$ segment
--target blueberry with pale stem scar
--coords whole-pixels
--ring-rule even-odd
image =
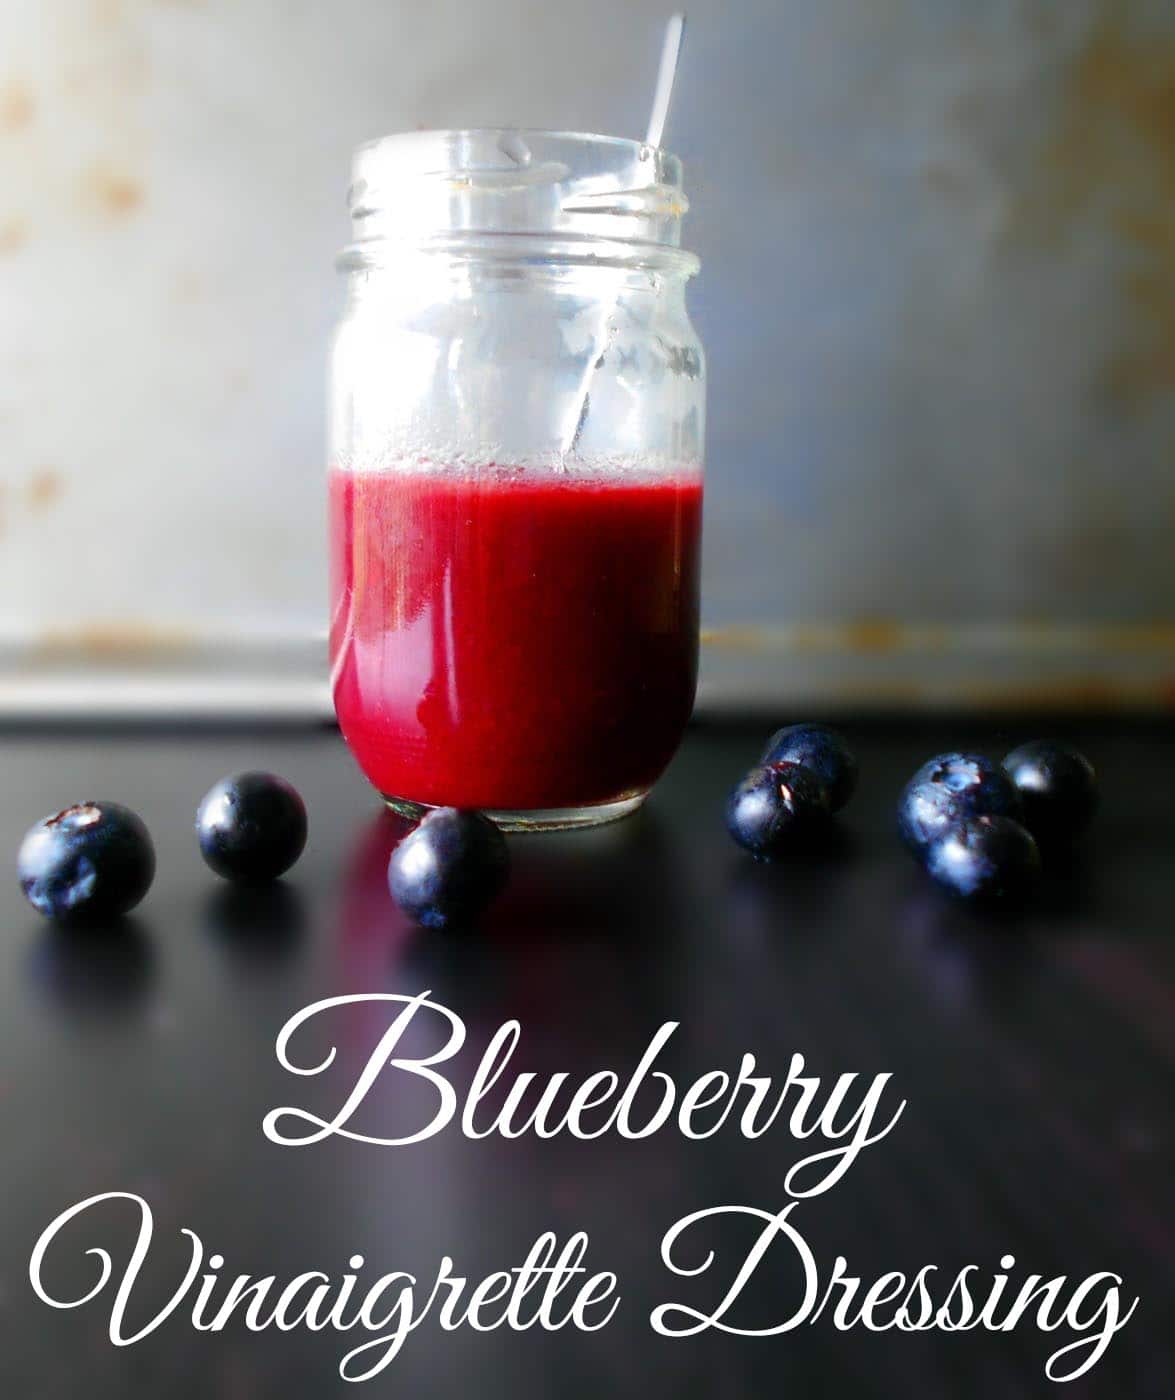
[[[46,917],[61,919],[101,919],[121,916],[138,904],[147,892],[155,873],[155,851],[146,827],[136,813],[117,803],[88,801],[68,807],[34,825],[25,836],[18,853],[18,873],[22,890],[31,905]]]
[[[820,724],[803,723],[784,727],[774,733],[766,746],[761,760],[763,764],[786,762],[796,763],[811,770],[827,788],[831,811],[838,811],[845,806],[855,790],[858,776],[857,760],[840,733]]]
[[[898,827],[903,840],[918,859],[923,859],[930,846],[962,821],[983,816],[1003,816],[1018,820],[1023,816],[1020,797],[1010,778],[998,764],[982,755],[962,753],[946,753],[931,759],[918,770],[905,789],[899,802]]]

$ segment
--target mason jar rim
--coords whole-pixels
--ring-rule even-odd
[[[638,139],[597,132],[580,131],[568,128],[550,128],[502,125],[501,126],[425,127],[389,133],[362,142],[354,148],[353,158],[357,159],[362,153],[387,144],[407,144],[451,136],[481,136],[511,134],[522,136],[556,138],[563,141],[658,151],[680,166],[680,159],[665,146],[653,147]]]
[[[679,252],[681,219],[689,207],[682,186],[682,162],[673,152],[628,138],[581,132],[512,127],[473,127],[397,132],[362,144],[354,151],[349,199],[354,238],[343,259],[380,241],[449,248],[467,238],[490,239],[499,236],[627,245]]]

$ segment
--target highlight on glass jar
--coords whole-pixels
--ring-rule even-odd
[[[330,480],[332,690],[341,731],[360,767],[391,807],[412,817],[437,804],[482,809],[507,830],[591,825],[637,809],[677,748],[692,709],[697,669],[704,401],[704,355],[685,308],[685,288],[699,261],[678,246],[685,200],[679,160],[664,150],[627,140],[575,133],[471,129],[394,135],[358,149],[350,195],[354,240],[341,256],[349,292],[332,353]]]

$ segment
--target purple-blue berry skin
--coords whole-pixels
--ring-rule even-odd
[[[858,777],[857,760],[842,736],[835,731],[819,724],[803,723],[780,728],[769,740],[761,759],[762,764],[789,762],[806,767],[818,777],[827,790],[832,812],[844,807],[854,792]]]
[[[306,807],[296,790],[285,780],[267,772],[246,772],[222,779],[211,788],[201,802],[196,815],[196,832],[201,854],[211,870],[229,880],[253,882],[271,881],[285,873],[297,860],[305,847],[308,829]]]
[[[149,888],[155,873],[155,849],[145,825],[133,811],[115,802],[80,802],[38,822],[25,835],[18,854],[18,873],[22,890],[29,903],[41,914],[54,919],[102,919],[118,917],[139,904]]]
[[[509,871],[509,852],[505,838],[494,823],[477,812],[450,808],[434,809],[394,848],[388,866],[388,885],[394,899],[403,911],[422,926],[437,929],[464,925],[473,921],[505,886]]]
[[[1039,878],[1041,862],[1037,844],[1026,827],[1006,816],[983,816],[960,822],[931,844],[925,855],[926,870],[938,884],[961,899],[977,903],[1013,903],[1028,894]]]
[[[931,759],[921,767],[907,785],[899,802],[898,825],[901,836],[914,855],[921,859],[932,844],[960,822],[983,816],[1006,816],[1018,821],[1022,818],[1021,801],[1016,788],[1001,766],[983,755],[958,753],[946,753]]]
[[[782,855],[797,843],[817,835],[826,825],[831,809],[828,790],[812,770],[795,763],[783,762],[753,768],[731,792],[726,809],[726,826],[732,838],[758,859],[769,859]]]
[[[1099,797],[1095,770],[1088,760],[1076,750],[1060,742],[1041,740],[1020,745],[1005,757],[1002,765],[1020,794],[1025,822],[1038,841],[1063,842],[1072,840],[1088,826],[1097,809]]]

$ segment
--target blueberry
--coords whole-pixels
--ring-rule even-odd
[[[817,776],[827,789],[832,811],[839,811],[848,801],[856,788],[858,773],[857,760],[840,734],[820,724],[804,723],[781,728],[769,739],[760,763],[792,762],[808,768]]]
[[[222,779],[211,788],[201,802],[196,815],[196,833],[203,858],[212,870],[229,880],[268,881],[285,873],[300,857],[307,839],[307,815],[302,799],[290,784],[269,772],[247,772]]]
[[[974,902],[1008,902],[1021,897],[1028,892],[1039,876],[1041,864],[1038,847],[1030,832],[1021,824],[1007,816],[983,816],[961,821],[932,843],[925,856],[926,868],[934,880],[955,895]]]
[[[440,808],[433,810],[393,849],[388,868],[388,886],[398,905],[417,922],[433,929],[468,923],[501,891],[509,871],[509,854],[505,838],[492,821],[474,811]]]
[[[50,918],[110,918],[124,914],[140,902],[151,884],[155,870],[155,852],[147,828],[135,813],[115,802],[80,802],[38,822],[25,836],[18,854],[18,872],[23,893],[36,910]]]
[[[726,811],[726,825],[733,839],[759,859],[778,856],[794,843],[817,835],[825,825],[831,810],[828,791],[816,773],[796,763],[782,762],[753,768],[729,795]]]
[[[899,802],[898,823],[900,834],[913,853],[921,858],[932,843],[961,821],[982,816],[1006,816],[1018,820],[1023,816],[1019,796],[1011,780],[999,765],[980,754],[946,753],[933,758],[921,767],[907,785]]]
[[[1082,754],[1061,742],[1035,741],[1019,746],[1005,757],[1003,766],[1020,794],[1026,824],[1039,841],[1063,841],[1071,839],[1087,827],[1099,803],[1095,769]]]

